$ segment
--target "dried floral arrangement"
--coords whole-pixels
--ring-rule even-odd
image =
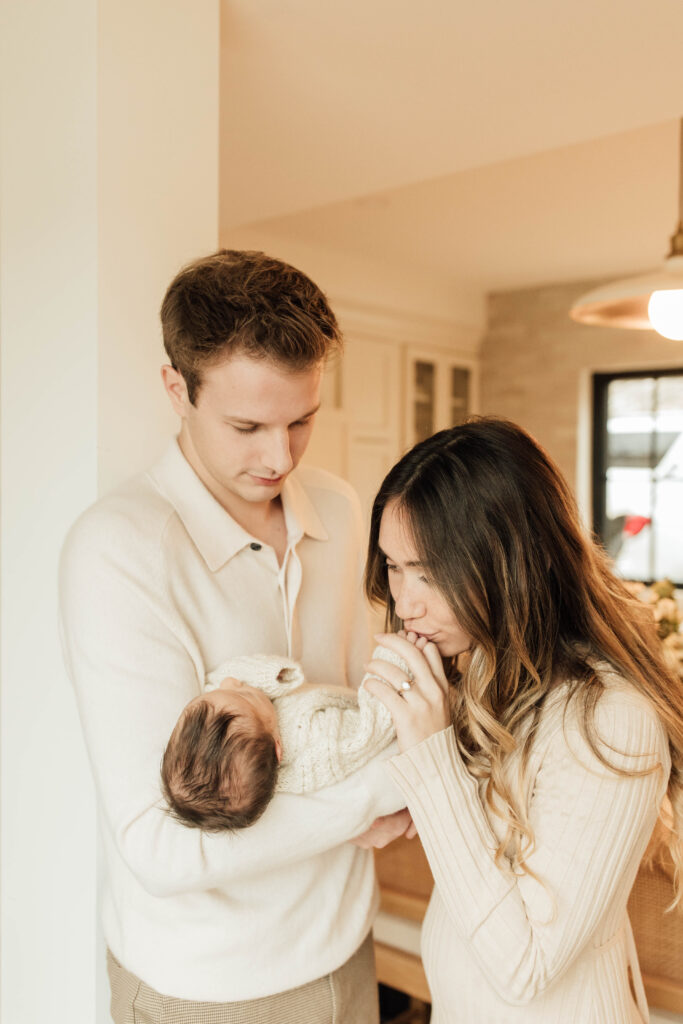
[[[676,588],[669,579],[661,579],[648,586],[640,582],[627,582],[626,586],[633,595],[651,608],[658,635],[661,641],[666,659],[679,674],[683,677],[683,610],[676,598]]]

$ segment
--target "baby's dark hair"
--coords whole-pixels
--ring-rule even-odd
[[[161,774],[163,791],[173,816],[184,825],[214,832],[244,828],[257,820],[270,802],[275,789],[278,767],[275,738],[258,724],[242,715],[215,706],[208,700],[195,700],[183,712],[170,738],[162,759]]]

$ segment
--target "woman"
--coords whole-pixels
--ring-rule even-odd
[[[423,930],[423,957],[433,999],[433,1024],[504,1024],[521,1021],[548,1024],[628,1024],[649,1019],[626,907],[629,891],[667,793],[674,814],[668,843],[678,870],[683,862],[681,832],[683,805],[683,686],[662,663],[652,625],[611,572],[604,553],[582,533],[574,501],[557,468],[529,436],[509,422],[484,417],[432,436],[408,452],[386,477],[373,506],[366,588],[371,599],[387,601],[390,626],[404,632],[380,637],[409,663],[412,680],[394,666],[372,661],[369,668],[380,680],[365,684],[393,713],[401,753],[390,762],[391,773],[404,793],[434,874],[435,887]]]

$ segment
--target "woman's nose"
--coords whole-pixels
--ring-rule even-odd
[[[424,602],[419,599],[417,595],[413,593],[410,587],[406,585],[402,585],[395,597],[395,608],[397,616],[403,621],[412,620],[417,620],[424,616],[425,612],[425,607]]]

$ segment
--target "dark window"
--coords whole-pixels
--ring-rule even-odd
[[[594,529],[614,560],[619,575],[627,579],[647,581],[668,577],[679,585],[683,584],[683,369],[594,375],[593,512]]]

